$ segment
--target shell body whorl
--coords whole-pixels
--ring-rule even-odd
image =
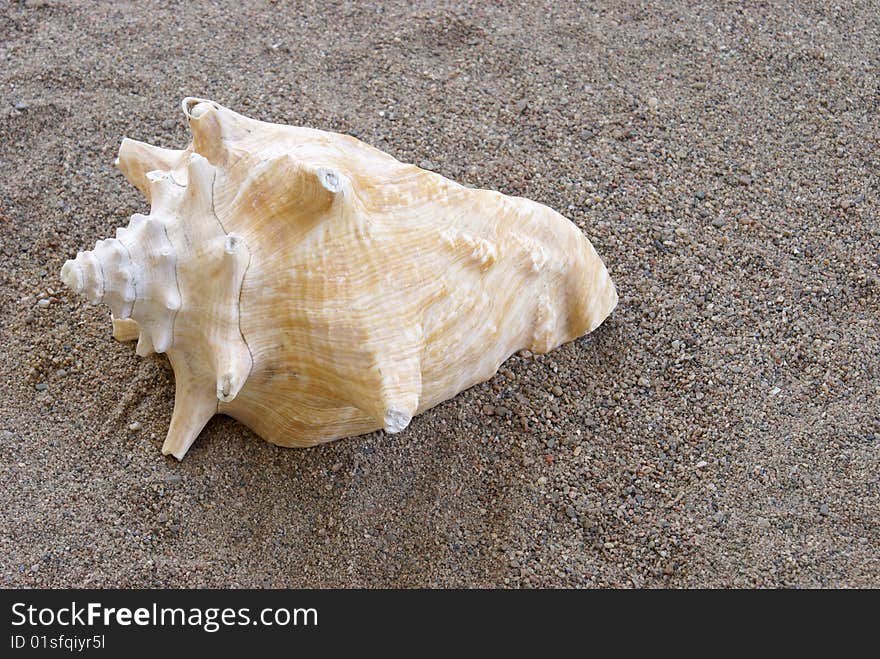
[[[236,417],[273,444],[307,446],[381,428],[394,433],[406,427],[413,416],[492,376],[512,353],[525,347],[539,354],[595,329],[616,306],[617,293],[599,256],[577,227],[550,208],[529,200],[467,188],[434,173],[401,162],[349,136],[251,120],[209,101],[185,98],[183,106],[194,137],[188,149],[173,152],[125,139],[118,162],[124,174],[152,201],[150,216],[135,215],[128,227],[65,265],[61,276],[68,286],[92,301],[108,303],[114,315],[114,336],[130,338],[137,322],[139,353],[167,352],[176,376],[175,411],[163,451],[181,459],[209,418],[217,411]]]

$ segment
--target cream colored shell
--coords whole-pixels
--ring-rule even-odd
[[[210,417],[219,412],[237,418],[270,442],[285,446],[308,446],[381,428],[394,433],[406,427],[413,416],[490,377],[511,354],[524,347],[541,354],[596,328],[616,306],[618,294],[593,246],[571,222],[548,207],[526,199],[465,187],[436,174],[402,162],[347,135],[254,121],[207,100],[187,98],[182,103],[194,140],[184,151],[167,150],[126,139],[119,150],[118,166],[151,203],[150,216],[134,215],[128,226],[65,264],[61,279],[76,292],[112,308],[114,336],[121,341],[138,337],[138,355],[166,352],[176,375],[175,410],[162,452],[182,458]]]

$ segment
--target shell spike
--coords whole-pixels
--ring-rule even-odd
[[[162,455],[172,455],[178,460],[182,460],[204,427],[217,411],[217,399],[211,395],[189,390],[186,383],[176,376],[177,382],[174,409],[168,433],[162,447]]]
[[[385,411],[383,422],[383,429],[389,433],[396,433],[405,429],[409,424],[412,418],[412,413],[408,411],[402,410],[392,407]]]
[[[155,352],[152,340],[148,334],[141,329],[136,347],[136,353],[138,356],[145,357]]]
[[[153,330],[152,342],[155,352],[160,353],[165,353],[171,346],[173,342],[173,332],[170,325],[158,324]]]
[[[208,159],[197,153],[193,153],[190,157],[187,167],[188,181],[185,198],[183,204],[191,209],[213,213],[213,186],[217,170],[210,163]]]
[[[239,366],[230,363],[218,376],[216,390],[217,399],[221,402],[228,403],[233,401],[240,391],[246,380],[250,370],[250,364]]]
[[[155,170],[147,173],[146,177],[149,193],[147,196],[151,204],[151,211],[163,210],[173,205],[174,201],[179,197],[182,187],[175,183],[170,173]],[[153,216],[152,214],[144,220],[137,223],[147,223]]]
[[[151,201],[151,193],[147,173],[157,170],[170,171],[176,168],[185,154],[185,150],[176,150],[166,149],[128,138],[124,138],[121,145],[116,163],[128,181],[134,185],[144,194],[148,201]]]
[[[193,150],[208,159],[212,164],[220,166],[225,165],[227,158],[227,147],[225,142],[230,140],[234,141],[242,132],[237,125],[244,118],[218,105],[212,101],[193,97],[188,97],[182,100],[182,109],[187,119],[193,135]]]
[[[204,427],[219,409],[216,397],[212,395],[209,384],[194,373],[185,359],[178,352],[169,352],[168,356],[175,374],[175,402],[168,433],[162,447],[162,455],[172,455],[178,460],[182,460]]]
[[[181,102],[181,108],[188,120],[197,120],[207,113],[218,109],[217,105],[213,102],[209,100],[196,97],[186,97]]]
[[[329,208],[337,197],[344,192],[347,181],[341,173],[334,169],[310,166],[286,154],[268,159],[256,165],[233,201],[229,213],[232,217],[255,213],[266,218],[279,217],[289,220],[293,218],[311,218]]]
[[[381,362],[378,370],[381,375],[381,383],[379,389],[378,411],[377,421],[387,433],[396,433],[405,429],[409,424],[413,416],[417,413],[422,389],[421,372],[421,365],[418,356],[409,358],[402,358],[392,363],[385,361]]]

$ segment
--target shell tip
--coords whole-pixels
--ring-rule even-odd
[[[171,455],[179,461],[182,461],[185,456],[187,452],[189,447],[183,449],[179,449],[175,452],[171,447],[167,445],[167,439],[165,444],[163,444],[162,451],[162,455]]]
[[[194,97],[187,97],[182,100],[181,105],[182,111],[188,119],[198,119],[212,109],[216,109],[216,105],[210,100]]]
[[[221,402],[226,403],[232,402],[236,397],[240,391],[244,383],[245,378],[240,377],[234,371],[227,371],[217,379],[216,392],[217,399]]]
[[[224,250],[227,255],[234,255],[239,248],[240,244],[240,240],[237,235],[233,234],[228,234],[225,240],[224,245]]]
[[[64,284],[74,292],[78,294],[82,292],[84,284],[84,279],[81,267],[73,260],[67,260],[61,270],[60,277]]]
[[[217,411],[217,401],[208,395],[197,393],[191,389],[192,383],[185,380],[177,382],[174,409],[168,433],[162,447],[162,455],[172,455],[178,460],[182,460],[204,427]]]
[[[136,348],[136,354],[141,357],[146,357],[155,352],[155,350],[151,338],[143,331],[141,330]]]
[[[389,433],[396,433],[405,429],[410,423],[412,416],[409,412],[394,408],[389,408],[385,411],[384,418],[384,430]]]
[[[332,193],[337,193],[341,191],[342,187],[342,180],[339,174],[333,170],[325,168],[319,168],[317,172],[318,177],[323,187],[328,191]]]

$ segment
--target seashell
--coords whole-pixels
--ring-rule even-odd
[[[252,120],[208,100],[186,98],[182,106],[194,138],[185,150],[164,149],[128,139],[122,141],[117,164],[124,174],[150,201],[150,214],[134,214],[127,226],[64,264],[60,277],[75,293],[110,307],[116,339],[138,339],[137,354],[166,353],[176,376],[175,406],[162,452],[182,459],[208,420],[217,412],[232,416],[275,445],[303,447],[376,430],[402,431],[415,415],[494,375],[503,361],[522,348],[541,354],[597,328],[617,305],[616,290],[594,248],[573,223],[549,208],[530,200],[467,187],[394,158],[350,136]]]

